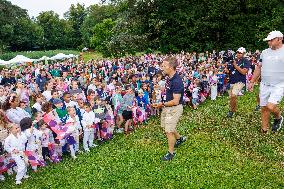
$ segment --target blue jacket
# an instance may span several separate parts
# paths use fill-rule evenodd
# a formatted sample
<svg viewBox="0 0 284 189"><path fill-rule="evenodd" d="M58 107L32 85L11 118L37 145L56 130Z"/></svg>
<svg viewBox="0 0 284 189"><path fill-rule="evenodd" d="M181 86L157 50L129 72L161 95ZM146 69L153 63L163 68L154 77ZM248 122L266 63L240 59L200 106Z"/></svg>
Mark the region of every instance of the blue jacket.
<svg viewBox="0 0 284 189"><path fill-rule="evenodd" d="M39 74L36 79L36 83L38 86L40 90L40 91L44 91L44 87L46 82L47 82L47 78L45 77L41 77L41 75Z"/></svg>

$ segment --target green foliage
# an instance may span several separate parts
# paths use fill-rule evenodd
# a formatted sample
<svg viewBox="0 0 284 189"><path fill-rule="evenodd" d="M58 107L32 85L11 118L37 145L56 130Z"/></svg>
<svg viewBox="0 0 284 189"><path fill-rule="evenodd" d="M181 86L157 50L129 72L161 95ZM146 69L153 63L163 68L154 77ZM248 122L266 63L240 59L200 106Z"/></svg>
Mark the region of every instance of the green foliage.
<svg viewBox="0 0 284 189"><path fill-rule="evenodd" d="M267 44L261 40L272 30L277 30L284 31L284 2L281 0L264 0L260 1L248 0L199 0L195 1L181 0L119 0L101 1L109 4L98 4L87 7L81 4L71 5L70 9L65 14L64 19L60 19L58 15L51 11L43 12L35 19L30 19L25 10L13 5L8 1L4 0L0 0L0 54L4 51L65 49L81 49L84 47L92 47L101 52L106 56L122 56L126 54L132 54L135 52L144 51L148 48L165 52L177 52L182 50L189 51L224 50L230 47L234 49L243 46L251 50L267 48ZM108 29L104 34L97 30L105 27ZM112 24L107 26L106 20L112 20Z"/></svg>
<svg viewBox="0 0 284 189"><path fill-rule="evenodd" d="M64 162L42 168L36 173L30 172L31 178L23 182L22 188L95 188L140 188L239 188L283 188L284 184L283 163L284 158L283 154L284 150L282 143L284 138L283 133L263 135L259 133L260 123L260 113L254 111L256 93L250 93L238 98L238 114L232 119L226 118L228 100L225 96L215 101L208 101L200 106L197 111L186 107L178 126L179 132L188 137L188 141L176 150L177 155L172 162L163 162L159 159L167 151L167 142L159 123L159 119L152 119L147 127L136 131L128 137L117 134L113 140L93 149L88 153L80 154L75 161L68 157L64 157ZM9 189L15 188L14 177L9 176L6 181L0 183L1 188Z"/></svg>
<svg viewBox="0 0 284 189"><path fill-rule="evenodd" d="M71 42L72 40L73 47L77 47L81 45L82 34L81 31L81 27L83 23L86 16L86 11L84 5L77 3L77 6L76 6L72 4L68 12L66 14L65 12L65 17L68 21L71 26L72 29L69 38L70 36Z"/></svg>
<svg viewBox="0 0 284 189"><path fill-rule="evenodd" d="M45 12L41 12L37 18L37 22L39 26L43 28L44 35L43 37L43 41L44 49L56 49L61 47L64 42L66 43L67 42L63 40L65 35L64 30L65 21L60 19L58 14L57 14L52 11L47 11Z"/></svg>
<svg viewBox="0 0 284 189"><path fill-rule="evenodd" d="M34 31L33 29L35 28L28 16L26 10L24 10L17 6L11 4L11 2L5 0L1 0L0 3L0 53L7 49L14 50L21 50L32 49L32 48L34 44L30 42L33 37L33 36L29 35Z"/></svg>
<svg viewBox="0 0 284 189"><path fill-rule="evenodd" d="M93 30L94 34L92 38L91 39L91 47L96 48L94 49L104 54L108 52L107 49L106 43L109 41L113 34L113 27L115 26L115 22L111 19L105 19L100 23L96 24ZM108 54L106 54L104 55L108 56Z"/></svg>
<svg viewBox="0 0 284 189"><path fill-rule="evenodd" d="M112 20L116 20L117 17L118 7L111 5L99 5L95 4L97 5L91 5L91 6L87 8L86 13L87 11L87 16L86 16L82 25L81 30L82 35L83 45L89 47L90 45L90 40L94 33L93 28L94 28L96 24L101 23L104 19L108 19L111 18Z"/></svg>

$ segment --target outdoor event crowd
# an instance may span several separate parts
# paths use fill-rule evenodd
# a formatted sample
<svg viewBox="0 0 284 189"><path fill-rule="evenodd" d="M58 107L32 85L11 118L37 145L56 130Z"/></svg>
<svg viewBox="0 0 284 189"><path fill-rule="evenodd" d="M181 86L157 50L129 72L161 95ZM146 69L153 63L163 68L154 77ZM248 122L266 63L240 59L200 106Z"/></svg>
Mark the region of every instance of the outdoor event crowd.
<svg viewBox="0 0 284 189"><path fill-rule="evenodd" d="M117 59L92 60L85 62L71 59L49 64L40 63L32 65L26 65L13 69L3 69L0 73L0 116L0 180L5 180L4 176L11 175L17 171L16 184L21 184L22 178L28 178L27 169L29 164L35 173L38 167L45 166L49 163L57 163L62 161L62 154L70 154L73 160L79 153L88 153L90 149L102 144L106 141L112 139L115 133L123 133L127 136L136 129L147 126L147 121L153 116L160 116L161 110L159 104L165 100L165 92L168 78L164 76L161 66L164 58L175 56L180 65L176 68L184 83L184 106L191 106L194 110L207 99L214 100L219 96L223 96L228 88L228 72L231 62L236 54L230 49L222 52L186 53L162 55L158 54L146 54L142 56L133 56ZM245 52L246 59L251 63L246 80L250 79L260 56L260 51L253 52ZM243 95L243 91L238 94Z"/></svg>

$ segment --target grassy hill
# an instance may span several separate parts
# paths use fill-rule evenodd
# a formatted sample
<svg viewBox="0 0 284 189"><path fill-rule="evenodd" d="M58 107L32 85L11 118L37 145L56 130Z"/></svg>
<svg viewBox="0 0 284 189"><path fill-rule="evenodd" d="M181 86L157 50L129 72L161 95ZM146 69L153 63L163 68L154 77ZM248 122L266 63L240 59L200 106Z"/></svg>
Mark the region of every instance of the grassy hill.
<svg viewBox="0 0 284 189"><path fill-rule="evenodd" d="M91 150L89 154L78 155L78 159L72 160L68 157L64 157L64 162L57 165L51 165L45 168L40 168L38 173L29 173L32 177L23 183L20 188L36 189L43 188L112 188L159 188L284 188L284 177L283 166L284 158L283 137L282 133L263 135L259 133L260 123L260 112L254 112L256 93L249 93L239 98L238 114L232 119L227 119L226 115L228 108L228 97L222 97L214 102L209 100L195 111L186 107L178 128L181 134L188 136L188 141L178 149L176 158L171 162L163 162L159 159L167 151L167 142L159 125L159 119L151 119L148 126L126 137L118 135L111 141ZM4 183L0 183L0 188L15 188L14 177L10 177Z"/></svg>

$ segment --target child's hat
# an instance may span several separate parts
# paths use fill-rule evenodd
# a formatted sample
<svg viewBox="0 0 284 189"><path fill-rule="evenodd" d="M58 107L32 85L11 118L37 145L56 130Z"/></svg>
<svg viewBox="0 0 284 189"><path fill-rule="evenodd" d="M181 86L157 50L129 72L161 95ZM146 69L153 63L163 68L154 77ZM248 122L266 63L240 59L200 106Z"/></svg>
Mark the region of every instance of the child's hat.
<svg viewBox="0 0 284 189"><path fill-rule="evenodd" d="M62 100L58 98L54 99L53 102L54 104L58 104L62 103Z"/></svg>

